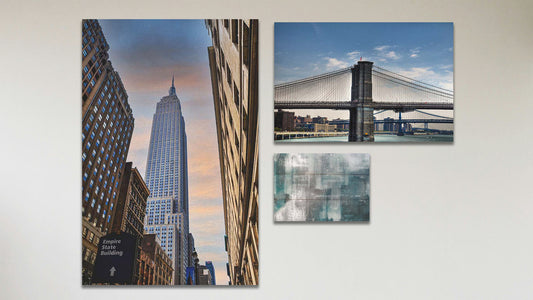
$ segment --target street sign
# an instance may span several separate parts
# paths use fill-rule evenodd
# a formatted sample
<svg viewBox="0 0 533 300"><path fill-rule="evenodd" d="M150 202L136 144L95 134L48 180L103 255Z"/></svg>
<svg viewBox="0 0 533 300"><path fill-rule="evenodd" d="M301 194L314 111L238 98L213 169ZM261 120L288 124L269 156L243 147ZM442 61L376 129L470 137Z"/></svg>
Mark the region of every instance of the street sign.
<svg viewBox="0 0 533 300"><path fill-rule="evenodd" d="M132 235L124 232L119 234L109 234L101 238L98 247L92 283L124 284L136 284L131 280L133 280L135 269L134 267L137 249L137 239Z"/></svg>

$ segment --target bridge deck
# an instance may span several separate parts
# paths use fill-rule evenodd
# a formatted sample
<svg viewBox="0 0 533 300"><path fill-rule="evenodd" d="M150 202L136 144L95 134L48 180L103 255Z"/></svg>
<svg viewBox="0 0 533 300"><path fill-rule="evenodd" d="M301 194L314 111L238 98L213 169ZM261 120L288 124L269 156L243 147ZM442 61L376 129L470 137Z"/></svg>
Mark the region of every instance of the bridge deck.
<svg viewBox="0 0 533 300"><path fill-rule="evenodd" d="M453 103L439 103L417 102L372 102L364 105L366 107L370 107L375 109L379 109L401 111L409 111L417 109L453 110ZM355 108L361 103L349 101L334 101L323 102L301 101L293 102L274 102L274 109L347 109Z"/></svg>

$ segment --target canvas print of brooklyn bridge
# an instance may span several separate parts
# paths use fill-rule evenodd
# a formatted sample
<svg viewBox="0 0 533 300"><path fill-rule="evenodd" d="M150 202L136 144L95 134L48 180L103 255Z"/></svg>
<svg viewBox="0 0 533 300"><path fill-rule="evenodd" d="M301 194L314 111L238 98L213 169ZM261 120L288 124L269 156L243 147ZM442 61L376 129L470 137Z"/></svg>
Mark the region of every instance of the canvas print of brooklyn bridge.
<svg viewBox="0 0 533 300"><path fill-rule="evenodd" d="M370 163L370 156L366 154L337 154L327 153L305 154L291 154L283 153L274 155L274 177L275 187L274 218L276 222L342 222L369 221L370 179L369 173Z"/></svg>
<svg viewBox="0 0 533 300"><path fill-rule="evenodd" d="M275 23L275 74L274 105L275 123L274 140L280 142L453 142L454 128L453 43L453 23Z"/></svg>

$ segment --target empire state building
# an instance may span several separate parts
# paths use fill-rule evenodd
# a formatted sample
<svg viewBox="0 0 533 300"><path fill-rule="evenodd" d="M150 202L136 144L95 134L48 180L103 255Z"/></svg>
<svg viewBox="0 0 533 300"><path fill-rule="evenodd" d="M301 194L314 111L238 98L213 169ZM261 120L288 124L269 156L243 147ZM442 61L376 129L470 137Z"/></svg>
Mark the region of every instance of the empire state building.
<svg viewBox="0 0 533 300"><path fill-rule="evenodd" d="M161 242L161 247L173 261L174 275L173 281L175 285L185 284L185 270L191 263L191 255L188 244L189 232L188 178L187 155L187 139L184 120L179 99L176 94L173 77L168 96L164 96L157 104L153 118L146 170L146 183L151 193L147 201L147 210L145 220L145 233L156 233Z"/></svg>

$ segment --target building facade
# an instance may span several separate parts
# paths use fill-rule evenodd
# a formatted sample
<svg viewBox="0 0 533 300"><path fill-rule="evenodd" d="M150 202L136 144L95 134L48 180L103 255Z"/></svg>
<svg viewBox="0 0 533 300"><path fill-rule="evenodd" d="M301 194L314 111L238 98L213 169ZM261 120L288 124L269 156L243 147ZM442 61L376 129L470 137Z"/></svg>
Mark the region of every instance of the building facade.
<svg viewBox="0 0 533 300"><path fill-rule="evenodd" d="M142 256L139 273L139 285L172 285L174 273L172 268L173 263L172 259L167 255L160 245L161 241L156 234L144 234L141 245L142 250L141 255Z"/></svg>
<svg viewBox="0 0 533 300"><path fill-rule="evenodd" d="M198 274L197 285L212 285L212 276L210 271L206 266L200 265L199 264L197 272Z"/></svg>
<svg viewBox="0 0 533 300"><path fill-rule="evenodd" d="M172 84L169 91L169 95L162 98L157 104L153 120L146 169L146 181L151 194L147 201L147 212L145 220L145 233L157 234L161 241L161 245L173 262L174 276L173 283L177 285L185 284L185 270L189 264L191 255L188 244L189 236L188 172L187 161L187 139L180 101L177 96L173 77Z"/></svg>
<svg viewBox="0 0 533 300"><path fill-rule="evenodd" d="M208 47L211 77L216 119L225 221L225 229L227 237L228 265L230 284L237 285L258 285L258 140L258 20L248 20L226 19L224 20L206 20L206 26L212 38L212 46Z"/></svg>
<svg viewBox="0 0 533 300"><path fill-rule="evenodd" d="M94 20L83 20L82 25L82 145L81 153L82 159L82 284L90 284L94 267L99 239L105 234L110 233L114 219L120 184L134 126L134 118L128 102L128 96L119 75L114 69L111 63L107 52L109 48L98 21Z"/></svg>
<svg viewBox="0 0 533 300"><path fill-rule="evenodd" d="M211 275L211 285L216 285L216 281L215 274L214 266L212 262L213 261L206 261L205 265L206 267L209 271Z"/></svg>
<svg viewBox="0 0 533 300"><path fill-rule="evenodd" d="M278 110L274 115L274 123L275 129L277 129L281 131L294 131L295 127L295 113L281 110Z"/></svg>
<svg viewBox="0 0 533 300"><path fill-rule="evenodd" d="M134 277L132 282L138 282L139 267L141 258L141 245L144 229L143 225L146 208L146 200L150 193L143 179L137 169L132 167L132 162L127 162L122 176L116 209L112 227L112 232L117 233L125 232L134 236L137 241L137 248L134 269Z"/></svg>
<svg viewBox="0 0 533 300"><path fill-rule="evenodd" d="M194 265L193 256L192 258L192 253L195 252L195 245L194 238L192 233L189 233L188 238L188 249L189 247L188 253L190 253L189 258L188 265L189 267Z"/></svg>

